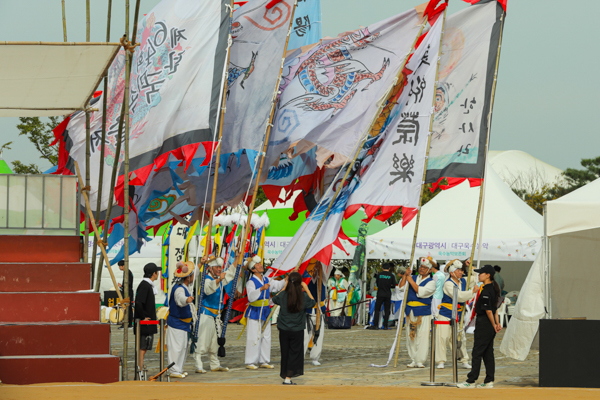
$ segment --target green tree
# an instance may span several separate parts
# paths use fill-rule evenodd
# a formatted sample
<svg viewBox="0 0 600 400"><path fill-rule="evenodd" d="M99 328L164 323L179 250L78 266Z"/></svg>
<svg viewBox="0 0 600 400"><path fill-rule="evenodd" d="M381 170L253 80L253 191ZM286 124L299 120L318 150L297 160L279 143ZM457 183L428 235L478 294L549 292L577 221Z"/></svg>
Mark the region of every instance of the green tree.
<svg viewBox="0 0 600 400"><path fill-rule="evenodd" d="M19 117L20 123L16 126L19 131L19 136L26 136L40 154L40 158L46 160L52 165L58 165L58 154L59 150L58 146L49 146L54 139L54 135L52 131L60 122L60 117L49 117L49 121L45 122L38 117ZM18 160L12 161L12 169L15 174L39 174L42 172L36 163L32 163L28 165ZM10 149L11 142L4 144L1 149Z"/></svg>

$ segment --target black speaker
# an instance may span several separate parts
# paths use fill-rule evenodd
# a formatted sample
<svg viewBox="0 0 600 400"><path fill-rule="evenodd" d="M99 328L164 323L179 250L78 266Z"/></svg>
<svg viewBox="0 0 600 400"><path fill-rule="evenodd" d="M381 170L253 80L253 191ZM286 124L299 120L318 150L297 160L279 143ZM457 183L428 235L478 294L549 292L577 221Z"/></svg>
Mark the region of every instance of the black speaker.
<svg viewBox="0 0 600 400"><path fill-rule="evenodd" d="M598 375L598 363L600 359L600 342L598 338L600 331L600 320L555 320L541 319L539 330L539 387L565 387L600 388L600 379Z"/></svg>

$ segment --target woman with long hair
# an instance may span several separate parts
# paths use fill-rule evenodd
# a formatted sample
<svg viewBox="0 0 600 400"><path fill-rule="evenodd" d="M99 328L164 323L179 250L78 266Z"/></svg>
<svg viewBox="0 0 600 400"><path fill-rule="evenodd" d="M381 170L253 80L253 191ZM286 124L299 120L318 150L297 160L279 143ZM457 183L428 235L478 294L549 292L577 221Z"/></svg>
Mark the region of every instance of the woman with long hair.
<svg viewBox="0 0 600 400"><path fill-rule="evenodd" d="M302 280L302 276L297 272L292 272L286 279L286 283L284 289L273 298L273 302L281 307L277 322L277 327L279 331L279 337L281 353L281 366L280 375L285 385L296 385L290 380L292 378L303 375L304 357L303 347L304 331L306 324L306 316L305 309L313 307L316 303L306 284Z"/></svg>
<svg viewBox="0 0 600 400"><path fill-rule="evenodd" d="M461 388L471 388L475 387L484 388L492 388L495 377L494 340L496 335L501 329L497 308L498 300L501 294L499 286L494 280L495 269L490 265L486 265L482 268L473 270L479 274L479 281L483 283L480 287L475 306L476 320L475 324L474 341L472 355L472 367L467 377L466 382L458 385ZM485 365L486 371L486 376L482 384L475 386L475 383L479 377L482 358Z"/></svg>

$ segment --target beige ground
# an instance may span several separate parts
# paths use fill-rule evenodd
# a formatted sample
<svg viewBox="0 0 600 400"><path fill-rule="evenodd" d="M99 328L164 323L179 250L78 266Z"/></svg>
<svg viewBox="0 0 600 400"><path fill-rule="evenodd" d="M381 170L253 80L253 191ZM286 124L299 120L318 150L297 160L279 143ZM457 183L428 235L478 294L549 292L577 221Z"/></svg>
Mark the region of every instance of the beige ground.
<svg viewBox="0 0 600 400"><path fill-rule="evenodd" d="M370 368L371 363L382 364L386 362L395 331L367 331L357 327L347 331L325 330L325 345L321 360L322 366L314 367L306 360L304 376L294 380L299 384L294 387L281 386L278 368L279 356L277 330L273 329L272 361L277 369L252 371L244 369L244 356L245 336L236 341L240 331L240 326L230 326L227 337L227 357L221 362L232 369L227 373L194 374L193 359L189 357L185 368L190 374L187 379L171 383L123 382L107 385L81 384L47 384L23 386L0 385L0 399L52 399L61 400L122 398L130 400L143 399L250 399L320 399L324 398L357 399L382 399L386 398L405 399L473 399L482 398L510 400L521 399L533 400L558 399L600 399L600 390L590 389L558 389L538 388L538 352L532 352L526 361L520 362L507 358L496 350L496 388L483 392L483 389L463 390L452 388L427 388L420 386L420 381L428 381L429 369L406 369L407 357L404 342L401 348L398 368ZM114 350L122 351L122 330L113 329L112 342ZM158 354L148 354L149 374L158 371ZM450 381L451 370L446 369L436 374L439 381ZM496 338L496 349L500 344L503 332ZM460 370L459 378L463 381L467 371ZM467 339L472 345L472 336ZM129 377L134 377L132 368Z"/></svg>

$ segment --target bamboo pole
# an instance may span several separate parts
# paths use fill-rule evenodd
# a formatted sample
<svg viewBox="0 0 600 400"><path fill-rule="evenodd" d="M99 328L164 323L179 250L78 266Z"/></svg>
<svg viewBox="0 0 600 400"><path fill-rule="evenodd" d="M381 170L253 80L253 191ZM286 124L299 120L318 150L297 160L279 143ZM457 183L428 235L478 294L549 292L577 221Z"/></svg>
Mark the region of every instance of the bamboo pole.
<svg viewBox="0 0 600 400"><path fill-rule="evenodd" d="M494 76L490 102L490 110L488 114L488 121L487 132L484 155L483 176L484 178L487 168L487 158L489 147L492 117L496 86L501 48L505 13L503 12L501 19L500 35L497 53ZM480 186L480 192L476 217L472 247L470 258L471 262L471 266L468 271L467 284L468 286L473 267L473 261L477 239L481 216L483 209L483 200L485 188L484 189L485 179Z"/></svg>
<svg viewBox="0 0 600 400"><path fill-rule="evenodd" d="M120 46L120 43L114 42L56 42L34 41L0 41L0 45L5 45L9 46L14 45L22 46L33 45L56 46Z"/></svg>
<svg viewBox="0 0 600 400"><path fill-rule="evenodd" d="M90 129L90 118L89 111L87 110L85 111L86 131L86 140L85 163L86 170L85 175L85 189L89 191L90 189ZM89 259L89 243L90 223L89 218L85 218L84 243L84 262L87 263Z"/></svg>
<svg viewBox="0 0 600 400"><path fill-rule="evenodd" d="M90 0L86 0L86 42L90 42Z"/></svg>
<svg viewBox="0 0 600 400"><path fill-rule="evenodd" d="M494 77L490 102L490 109L488 115L488 122L484 154L483 175L483 181L480 186L479 198L471 252L470 259L470 264L467 275L467 289L469 286L474 266L473 262L475 251L477 245L478 231L483 229L479 226L483 224L483 219L484 199L486 179L485 178L487 170L487 159L489 148L490 135L494 101L499 65L503 32L505 17L505 12L503 12L501 19L500 34L497 52L497 57L495 65ZM459 330L462 330L462 326L464 322L464 317L465 309L463 309L462 314ZM480 257L480 250L478 253L477 267L479 267ZM479 235L479 244L481 247L481 235Z"/></svg>
<svg viewBox="0 0 600 400"><path fill-rule="evenodd" d="M93 214L90 207L89 200L87 194L87 190L82 189L82 193L86 204L86 208L94 233L98 238L100 237ZM102 254L107 263L108 268L113 284L116 289L118 286L116 280L108 259L108 258L103 241L99 241ZM78 178L80 186L82 187L83 181L77 161L75 161L75 165ZM119 304L124 304L124 300L121 294L117 289L117 295L119 299Z"/></svg>
<svg viewBox="0 0 600 400"><path fill-rule="evenodd" d="M411 250L410 262L408 268L411 268L414 260L416 245L421 212L421 208L425 187L424 183L426 179L428 160L431 142L431 135L435 113L431 113L425 160L422 179L421 189L418 208L416 217L416 221ZM402 303L398 322L399 326L396 335L396 345L394 363L394 367L397 367L398 356L399 354L400 342L402 335L402 331L404 327L404 316L408 293L408 288L406 288ZM438 80L443 38L444 36L447 7L444 12L437 60L435 81L434 88L434 95L437 88ZM432 100L432 110L435 106L435 94Z"/></svg>
<svg viewBox="0 0 600 400"><path fill-rule="evenodd" d="M108 85L108 77L106 73L104 77L103 102L102 127L100 157L99 176L96 210L96 220L100 219L100 213L102 201L104 167L106 132L106 120ZM112 0L108 0L107 27L107 42L110 38L111 12L112 4ZM92 274L94 274L96 263L96 258L98 239L95 235L94 240L92 258ZM98 268L96 275L97 282L101 279L102 269Z"/></svg>
<svg viewBox="0 0 600 400"><path fill-rule="evenodd" d="M65 0L62 0L62 16L63 28L63 32L64 42L67 42L67 32L66 19Z"/></svg>

